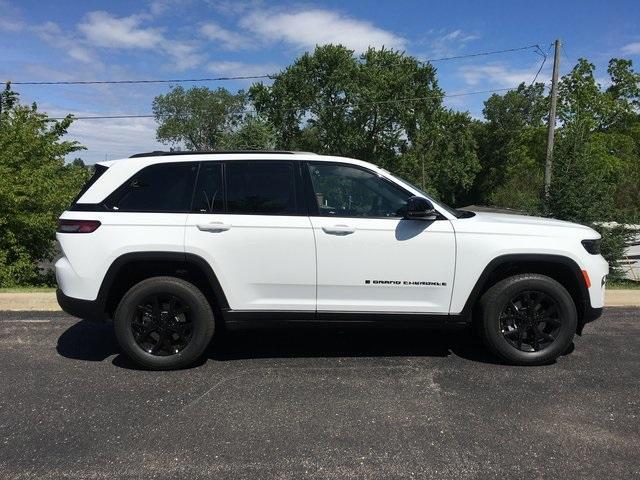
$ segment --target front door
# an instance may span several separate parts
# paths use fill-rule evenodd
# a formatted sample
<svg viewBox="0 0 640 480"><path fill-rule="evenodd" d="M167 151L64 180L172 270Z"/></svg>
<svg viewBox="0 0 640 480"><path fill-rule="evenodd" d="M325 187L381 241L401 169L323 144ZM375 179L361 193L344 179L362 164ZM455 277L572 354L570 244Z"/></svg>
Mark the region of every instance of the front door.
<svg viewBox="0 0 640 480"><path fill-rule="evenodd" d="M449 311L455 264L455 239L451 222L445 219L432 221L403 219L401 211L412 194L389 180L368 169L354 165L318 161L308 162L307 166L314 197L312 208L318 207L311 217L316 242L317 262L317 311L386 312L407 312L445 314Z"/></svg>
<svg viewBox="0 0 640 480"><path fill-rule="evenodd" d="M185 233L185 248L187 253L193 253L207 260L212 267L223 289L232 310L267 311L314 311L316 271L313 231L302 200L299 165L291 161L247 161L234 160L223 162L202 162L194 197L194 212L188 216Z"/></svg>

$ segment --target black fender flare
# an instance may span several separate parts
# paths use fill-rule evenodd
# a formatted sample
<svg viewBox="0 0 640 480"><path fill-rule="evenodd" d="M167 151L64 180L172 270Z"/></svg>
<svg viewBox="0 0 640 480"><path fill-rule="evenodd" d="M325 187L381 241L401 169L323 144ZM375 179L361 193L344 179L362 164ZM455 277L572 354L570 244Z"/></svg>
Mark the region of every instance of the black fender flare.
<svg viewBox="0 0 640 480"><path fill-rule="evenodd" d="M589 292L584 282L581 269L577 263L572 259L562 255L524 253L522 254L508 254L497 256L487 264L470 293L460 314L464 318L471 319L472 312L475 305L480 296L486 289L487 283L492 273L502 266L508 263L534 263L554 264L561 265L570 269L575 277L578 288L578 292L579 301L576 305L580 322L578 323L583 323L583 319L592 308L590 302Z"/></svg>
<svg viewBox="0 0 640 480"><path fill-rule="evenodd" d="M224 310L229 308L228 300L214 271L210 264L203 258L198 255L190 253L165 251L153 251L151 252L132 252L121 255L114 260L109 267L102 281L96 301L102 311L106 313L107 302L109 297L110 292L119 274L125 266L131 263L140 261L149 262L155 261L160 262L167 261L174 262L178 264L193 265L201 271L205 276L215 295L215 301L218 307Z"/></svg>

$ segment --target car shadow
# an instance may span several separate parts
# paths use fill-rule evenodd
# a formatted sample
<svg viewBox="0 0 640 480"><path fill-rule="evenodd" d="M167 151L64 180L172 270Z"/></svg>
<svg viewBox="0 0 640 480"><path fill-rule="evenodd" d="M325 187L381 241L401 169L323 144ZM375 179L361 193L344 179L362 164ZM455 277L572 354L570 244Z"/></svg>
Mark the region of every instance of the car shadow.
<svg viewBox="0 0 640 480"><path fill-rule="evenodd" d="M401 219L396 226L395 235L396 240L401 241L409 240L419 235L429 228L435 221L414 219L410 220L406 219Z"/></svg>
<svg viewBox="0 0 640 480"><path fill-rule="evenodd" d="M278 358L385 357L445 357L454 356L480 363L501 364L500 360L490 354L468 330L451 331L430 329L390 327L380 328L353 327L349 328L328 326L319 328L290 327L286 329L261 329L218 332L202 363L208 360L223 362L250 359ZM120 368L139 369L136 365L120 352L112 325L83 320L77 322L61 334L57 343L57 352L62 356L70 359L88 361L103 361L115 355L112 363Z"/></svg>
<svg viewBox="0 0 640 480"><path fill-rule="evenodd" d="M60 335L57 344L57 351L61 356L72 359L88 361L102 361L116 354L120 353L120 349L116 339L112 324L83 320L81 320L71 326Z"/></svg>

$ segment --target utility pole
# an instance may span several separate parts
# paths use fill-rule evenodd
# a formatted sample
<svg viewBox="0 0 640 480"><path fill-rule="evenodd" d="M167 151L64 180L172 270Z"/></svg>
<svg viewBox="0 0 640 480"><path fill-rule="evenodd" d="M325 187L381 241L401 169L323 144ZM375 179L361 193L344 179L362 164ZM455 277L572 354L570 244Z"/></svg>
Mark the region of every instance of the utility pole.
<svg viewBox="0 0 640 480"><path fill-rule="evenodd" d="M1 114L2 116L2 108L4 100L4 95L0 94L0 123L2 119ZM9 82L7 82L7 87L8 89Z"/></svg>
<svg viewBox="0 0 640 480"><path fill-rule="evenodd" d="M2 119L1 114L2 116L2 109L4 101L9 98L8 93L10 92L11 86L11 81L6 81L5 88L5 90L6 94L0 93L0 123Z"/></svg>
<svg viewBox="0 0 640 480"><path fill-rule="evenodd" d="M561 46L560 39L555 39L554 57L551 92L551 97L548 124L548 135L545 166L544 185L544 194L545 202L549 201L551 178L553 154L556 116L557 96L557 88L559 73L560 51Z"/></svg>

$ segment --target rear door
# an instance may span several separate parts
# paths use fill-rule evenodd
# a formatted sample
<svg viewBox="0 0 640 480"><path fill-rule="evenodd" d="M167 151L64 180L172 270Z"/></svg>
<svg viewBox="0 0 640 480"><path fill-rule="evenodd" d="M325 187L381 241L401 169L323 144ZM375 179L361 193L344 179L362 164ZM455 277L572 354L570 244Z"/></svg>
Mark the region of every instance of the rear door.
<svg viewBox="0 0 640 480"><path fill-rule="evenodd" d="M301 185L300 166L298 162L282 160L231 160L223 162L203 162L195 190L193 211L187 218L185 234L185 251L201 256L210 263L225 293L231 309L251 311L314 311L316 270L314 236L304 203Z"/></svg>

